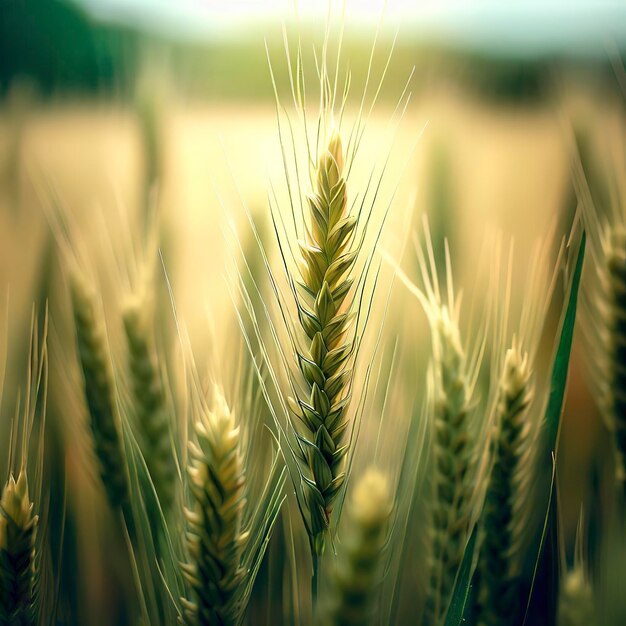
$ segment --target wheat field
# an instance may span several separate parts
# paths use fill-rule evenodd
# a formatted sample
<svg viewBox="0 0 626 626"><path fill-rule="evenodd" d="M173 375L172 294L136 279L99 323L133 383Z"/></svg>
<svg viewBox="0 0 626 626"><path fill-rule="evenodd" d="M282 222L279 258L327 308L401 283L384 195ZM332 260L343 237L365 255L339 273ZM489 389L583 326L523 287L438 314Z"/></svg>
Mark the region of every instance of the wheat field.
<svg viewBox="0 0 626 626"><path fill-rule="evenodd" d="M483 97L444 75L420 83L402 57L385 83L385 58L349 83L348 62L321 41L317 67L291 47L285 69L283 48L271 49L267 82L278 97L239 101L194 99L148 74L136 77L135 99L81 97L40 98L19 81L0 107L0 439L4 473L0 501L0 624L184 624L188 626L255 624L358 624L619 626L626 616L621 584L626 543L624 508L624 335L626 282L624 97L564 74L537 102L503 102Z"/></svg>

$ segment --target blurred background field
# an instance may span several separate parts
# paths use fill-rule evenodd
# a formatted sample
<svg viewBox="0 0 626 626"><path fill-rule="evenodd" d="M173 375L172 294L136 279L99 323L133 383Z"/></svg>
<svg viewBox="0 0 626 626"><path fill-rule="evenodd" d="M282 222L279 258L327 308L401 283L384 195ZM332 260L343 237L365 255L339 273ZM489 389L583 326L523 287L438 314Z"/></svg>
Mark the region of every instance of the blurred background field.
<svg viewBox="0 0 626 626"><path fill-rule="evenodd" d="M315 81L312 46L322 42L325 16L302 5L299 24L288 4L261 10L256 3L242 3L238 16L215 3L76 2L5 0L0 5L0 303L8 295L8 363L19 363L27 345L31 307L45 291L42 284L59 270L49 226L51 196L67 207L94 259L123 244L137 215L158 209L165 241L164 261L180 318L184 320L201 358L220 360L237 332L228 280L237 257L232 238L233 224L243 244L251 237L242 205L248 205L261 227L268 232L270 182L280 185L282 173L273 89L266 54L268 49L281 102L290 103L289 76L285 57L282 19L292 52L300 34L311 87ZM565 237L577 208L570 170L574 136L584 149L580 154L599 166L611 151L623 148L624 88L623 57L626 50L626 7L620 2L533 2L507 9L495 2L480 2L473 11L450 0L435 10L430 2L421 10L390 1L382 26L378 24L380 6L359 12L358 2L347 2L343 62L351 68L354 95L347 114L354 116L367 75L369 55L377 28L381 28L371 73L377 85L393 46L389 68L364 136L362 176L391 152L381 196L389 199L397 186L382 247L395 253L406 236L407 224L418 230L426 213L434 233L449 238L456 283L473 299L480 299L480 287L472 294L486 233L498 231L515 241L515 276L523 276L533 243L552 228ZM590 396L584 350L576 342L562 440L561 496L566 541L572 545L581 504L593 506L594 476L605 471L609 441ZM415 329L416 302L395 287L389 313L399 327L427 345L425 320ZM10 415L21 370L9 368L2 411ZM102 624L107 622L107 594L93 586L89 598L101 605ZM412 97L401 119L394 110L407 82ZM415 258L408 252L402 265L415 278ZM423 374L417 365L405 378Z"/></svg>

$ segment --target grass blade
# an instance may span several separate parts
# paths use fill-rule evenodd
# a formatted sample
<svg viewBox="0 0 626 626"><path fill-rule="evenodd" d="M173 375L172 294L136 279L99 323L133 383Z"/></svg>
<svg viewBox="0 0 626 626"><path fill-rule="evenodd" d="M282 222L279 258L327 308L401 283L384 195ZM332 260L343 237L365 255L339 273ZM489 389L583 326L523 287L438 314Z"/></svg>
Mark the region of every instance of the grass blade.
<svg viewBox="0 0 626 626"><path fill-rule="evenodd" d="M533 592L538 571L544 550L550 548L544 543L549 529L550 536L554 537L555 525L558 518L555 508L557 503L554 497L556 458L556 451L565 394L578 300L578 295L584 259L586 242L586 234L583 230L567 302L567 306L563 320L558 345L553 364L551 376L550 391L545 415L548 449L552 457L553 470L544 523L540 538L531 586L529 594L524 624L528 617Z"/></svg>
<svg viewBox="0 0 626 626"><path fill-rule="evenodd" d="M554 452L556 447L564 399L576 316L579 288L585 252L586 234L583 230L574 273L572 279L567 306L552 370L550 392L545 416L549 449Z"/></svg>
<svg viewBox="0 0 626 626"><path fill-rule="evenodd" d="M478 526L475 525L465 549L463 557L455 583L449 607L445 619L444 626L459 626L462 622L463 616L469 593L473 570L475 549L476 545L478 530Z"/></svg>

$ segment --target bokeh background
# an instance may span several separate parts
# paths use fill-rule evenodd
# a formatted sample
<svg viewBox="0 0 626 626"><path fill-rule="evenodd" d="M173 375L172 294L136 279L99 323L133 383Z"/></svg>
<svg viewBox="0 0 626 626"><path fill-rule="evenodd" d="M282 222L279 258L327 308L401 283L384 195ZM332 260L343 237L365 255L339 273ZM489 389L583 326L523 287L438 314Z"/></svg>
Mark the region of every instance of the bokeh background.
<svg viewBox="0 0 626 626"><path fill-rule="evenodd" d="M164 261L178 310L196 346L207 346L206 356L224 354L237 328L228 280L234 262L231 232L235 229L244 248L250 235L242 205L247 204L261 228L269 229L268 195L271 181L281 181L282 170L270 60L280 101L288 104L291 97L285 38L292 58L299 36L311 92L316 84L314 46L319 51L327 21L327 3L306 2L95 0L0 0L0 293L7 303L7 380L2 411L11 414L25 361L32 305L43 307L59 264L50 227L50 207L57 201L69 210L95 263L125 246L142 215L158 212L164 239ZM503 4L494 0L426 2L348 2L332 8L334 51L344 11L342 63L352 71L353 109L366 83L373 41L377 45L370 70L372 85L378 85L393 50L378 98L369 118L360 157L365 169L391 155L381 196L389 198L397 186L384 242L389 249L402 240L407 224L418 231L425 213L435 234L449 239L457 284L471 290L488 230L515 240L514 276L522 277L534 242L552 229L566 237L578 204L572 183L572 147L577 146L590 181L602 198L604 161L612 150L623 149L625 98L626 5L621 1L555 0ZM566 543L572 545L581 506L594 510L600 476L607 472L608 438L590 395L585 349L577 333L562 440L561 502ZM113 591L92 584L82 599L80 579L72 602L88 604L102 623L109 623ZM392 314L398 329L424 337L411 323L416 303L405 296L395 299ZM89 477L77 476L70 445L64 457L69 481L88 491ZM77 526L97 517L82 500L75 503ZM88 571L106 587L107 580L94 557ZM412 96L402 117L395 109L406 87ZM408 254L405 270L416 277L415 258ZM103 283L120 281L114 270L104 273ZM54 332L63 337L63 323L53 321ZM114 308L116 294L104 301Z"/></svg>

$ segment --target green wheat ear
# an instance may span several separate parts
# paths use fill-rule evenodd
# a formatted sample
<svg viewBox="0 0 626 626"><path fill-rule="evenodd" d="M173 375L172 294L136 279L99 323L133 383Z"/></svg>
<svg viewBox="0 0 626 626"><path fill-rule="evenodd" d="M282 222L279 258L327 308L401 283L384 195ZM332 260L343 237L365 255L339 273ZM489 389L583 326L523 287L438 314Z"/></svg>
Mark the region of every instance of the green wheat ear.
<svg viewBox="0 0 626 626"><path fill-rule="evenodd" d="M432 325L433 331L433 361L432 368L434 399L433 483L434 491L431 511L431 556L429 584L426 608L428 623L437 624L445 613L457 573L462 561L471 518L473 501L474 459L475 454L470 425L470 411L472 407L472 392L465 353L462 347L458 325L447 306L443 305L433 309Z"/></svg>
<svg viewBox="0 0 626 626"><path fill-rule="evenodd" d="M495 435L492 442L493 461L483 513L483 531L484 535L479 564L478 623L490 626L505 626L511 622L511 615L516 613L519 601L519 579L523 558L523 541L526 525L529 502L528 493L532 472L529 468L534 438L531 423L528 419L528 411L534 392L528 354L524 353L516 340L506 353L503 371L499 384L498 399L495 417Z"/></svg>
<svg viewBox="0 0 626 626"><path fill-rule="evenodd" d="M148 470L163 509L167 511L171 506L175 490L176 469L170 439L170 418L154 345L145 301L136 299L129 303L123 311L123 319L128 351L128 358L131 376L133 404L136 415L141 438L141 446Z"/></svg>
<svg viewBox="0 0 626 626"><path fill-rule="evenodd" d="M247 572L241 565L249 534L244 528L243 515L246 504L244 467L242 459L239 428L235 422L235 417L220 392L216 392L213 411L203 411L195 425L196 443L190 441L188 474L193 504L186 510L187 530L187 545L190 561L183 565L183 573L192 592L191 597L183 599L183 623L190 626L236 625L240 620L244 606L240 599L245 584Z"/></svg>
<svg viewBox="0 0 626 626"><path fill-rule="evenodd" d="M613 435L616 454L616 468L617 480L626 494L626 227L619 225L608 229L602 241L603 263L601 274L601 285L603 298L602 315L602 327L604 374L601 384L603 400L603 408L606 420Z"/></svg>
<svg viewBox="0 0 626 626"><path fill-rule="evenodd" d="M562 577L559 593L557 626L596 626L596 617L594 603L593 590L582 565L578 565Z"/></svg>
<svg viewBox="0 0 626 626"><path fill-rule="evenodd" d="M36 624L37 612L37 601L35 551L35 546L38 518L33 511L33 504L29 497L26 471L22 470L19 474L17 480L11 475L4 488L0 501L0 624L4 626L30 626Z"/></svg>
<svg viewBox="0 0 626 626"><path fill-rule="evenodd" d="M325 624L329 626L365 626L373 622L374 597L378 586L382 580L381 559L387 541L389 520L392 509L392 501L387 480L379 471L370 468L357 484L348 512L349 517L343 549L337 558L337 563L331 583L332 598Z"/></svg>
<svg viewBox="0 0 626 626"><path fill-rule="evenodd" d="M348 332L354 320L353 297L349 295L354 280L348 276L358 253L351 248L357 218L348 213L346 183L343 173L343 157L341 139L337 133L333 133L317 166L315 190L308 198L310 227L306 241L300 242L303 301L299 309L299 320L308 340L307 353L298 354L298 364L306 386L306 392L297 398L289 398L291 411L300 422L297 452L304 476L303 487L308 514L308 527L312 548L317 555L323 553L334 502L345 480L343 464L349 446L344 441L348 425L346 414L350 398L353 344Z"/></svg>
<svg viewBox="0 0 626 626"><path fill-rule="evenodd" d="M87 284L84 279L75 268L70 275L70 286L72 309L75 325L79 359L83 375L85 396L89 414L93 445L100 468L101 477L110 503L115 507L127 505L129 500L126 463L119 430L121 425L117 409L112 365L107 343L104 321L101 317L94 291Z"/></svg>

